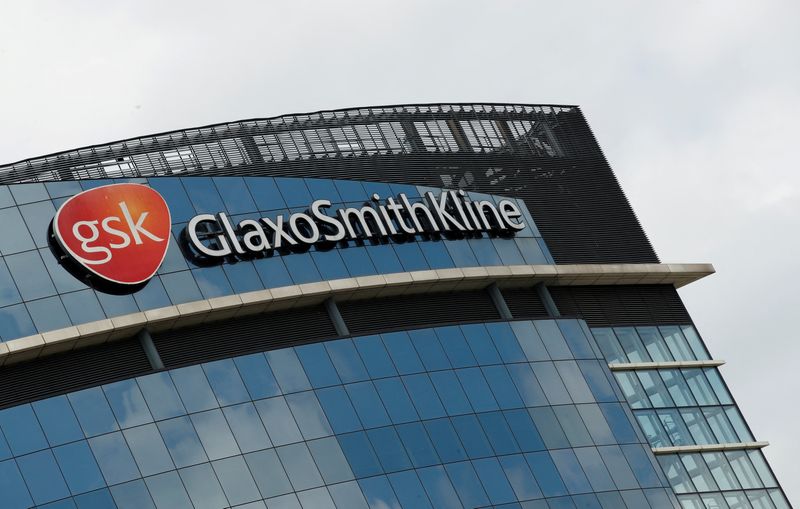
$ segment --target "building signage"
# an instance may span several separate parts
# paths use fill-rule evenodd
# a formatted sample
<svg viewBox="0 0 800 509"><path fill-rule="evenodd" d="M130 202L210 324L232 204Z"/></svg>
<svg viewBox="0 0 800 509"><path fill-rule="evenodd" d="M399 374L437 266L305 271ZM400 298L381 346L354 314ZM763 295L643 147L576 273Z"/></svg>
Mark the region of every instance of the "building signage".
<svg viewBox="0 0 800 509"><path fill-rule="evenodd" d="M520 209L515 202L504 198L496 204L487 200L471 201L465 192L442 190L437 198L432 192L425 193L425 201L412 203L406 195L401 193L395 198L390 197L382 201L379 195L373 193L372 202L359 208L351 207L338 209L334 214L328 214L333 204L328 200L315 200L306 211L271 218L245 219L234 224L223 211L216 214L200 214L190 220L185 230L188 243L202 256L216 258L229 256L254 254L281 248L301 248L324 242L330 243L361 239L379 239L397 235L463 233L490 231L501 233L518 231L525 228Z"/></svg>
<svg viewBox="0 0 800 509"><path fill-rule="evenodd" d="M520 208L513 200L503 199L496 203L486 200L472 201L464 191L442 190L437 196L428 191L422 200L410 200L405 193L383 199L375 193L363 206L334 209L330 200L320 199L312 202L306 211L234 222L223 212L198 214L189 221L181 237L183 253L197 263L218 263L231 256L247 257L274 250L302 250L316 244L329 244L358 240L384 240L394 236L422 234L465 234L483 232L512 234L526 227ZM105 284L128 285L128 292L145 283L155 274L165 257L170 238L171 220L167 204L158 192L144 185L125 183L102 186L80 193L67 200L57 211L52 224L53 237L62 253L76 263L65 265L72 273L77 268L101 279L90 278L86 281L101 290Z"/></svg>
<svg viewBox="0 0 800 509"><path fill-rule="evenodd" d="M126 183L103 186L82 192L67 200L57 211L52 224L53 235L58 245L73 260L83 268L106 282L123 285L138 285L147 281L156 273L166 254L171 228L170 212L164 199L158 192L144 185Z"/></svg>

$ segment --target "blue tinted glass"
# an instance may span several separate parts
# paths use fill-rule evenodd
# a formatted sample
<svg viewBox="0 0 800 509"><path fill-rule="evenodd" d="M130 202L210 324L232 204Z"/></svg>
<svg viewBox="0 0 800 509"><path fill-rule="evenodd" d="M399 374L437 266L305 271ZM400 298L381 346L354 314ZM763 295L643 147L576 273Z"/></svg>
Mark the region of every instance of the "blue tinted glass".
<svg viewBox="0 0 800 509"><path fill-rule="evenodd" d="M243 293L262 289L264 286L255 268L254 264L248 261L242 262L231 264L224 264L222 267L233 289L234 293Z"/></svg>
<svg viewBox="0 0 800 509"><path fill-rule="evenodd" d="M69 394L68 397L83 430L84 434L88 437L114 431L118 429L118 425L104 394L100 388L93 388Z"/></svg>
<svg viewBox="0 0 800 509"><path fill-rule="evenodd" d="M82 493L101 488L106 485L90 449L85 441L75 443L55 448L53 452L72 494Z"/></svg>
<svg viewBox="0 0 800 509"><path fill-rule="evenodd" d="M380 462L383 468L384 472L392 472L407 469L411 467L411 463L403 447L395 430L391 426L382 428L368 430L367 435Z"/></svg>
<svg viewBox="0 0 800 509"><path fill-rule="evenodd" d="M397 253L391 244L379 244L377 245L371 245L366 248L370 258L377 272L382 274L400 272L405 270L399 258Z"/></svg>
<svg viewBox="0 0 800 509"><path fill-rule="evenodd" d="M408 242L406 243L398 243L393 245L396 254L402 265L404 270L408 272L422 270L427 270L430 268L426 259L418 243L414 242Z"/></svg>
<svg viewBox="0 0 800 509"><path fill-rule="evenodd" d="M210 465L204 464L183 469L178 472L195 508L213 508L229 506L221 487Z"/></svg>
<svg viewBox="0 0 800 509"><path fill-rule="evenodd" d="M244 383L252 399L259 399L280 395L280 389L270 368L263 354L259 353L235 358L234 361L238 369Z"/></svg>
<svg viewBox="0 0 800 509"><path fill-rule="evenodd" d="M279 385L284 393L288 393L302 391L311 389L311 386L293 349L284 349L271 351L265 354Z"/></svg>
<svg viewBox="0 0 800 509"><path fill-rule="evenodd" d="M641 445L622 445L622 450L630 465L641 487L647 488L660 486L660 482L657 474L647 454Z"/></svg>
<svg viewBox="0 0 800 509"><path fill-rule="evenodd" d="M3 208L12 206L15 204L9 188L8 186L0 186L0 208ZM74 183L79 193L81 189L78 184ZM71 194L70 192L66 194Z"/></svg>
<svg viewBox="0 0 800 509"><path fill-rule="evenodd" d="M523 409L502 412L520 449L524 452L536 451L545 449L543 441L536 428L528 411Z"/></svg>
<svg viewBox="0 0 800 509"><path fill-rule="evenodd" d="M351 277L355 277L369 275L377 274L378 272L368 252L366 247L349 245L348 248L340 249L340 253L349 273Z"/></svg>
<svg viewBox="0 0 800 509"><path fill-rule="evenodd" d="M590 403L594 401L593 396L580 371L575 361L563 361L555 363L557 370L561 377L572 399L576 403Z"/></svg>
<svg viewBox="0 0 800 509"><path fill-rule="evenodd" d="M266 288L271 288L292 285L293 281L283 261L282 257L278 256L263 258L259 258L254 261L255 268L264 284Z"/></svg>
<svg viewBox="0 0 800 509"><path fill-rule="evenodd" d="M526 358L530 361L550 360L542 341L532 322L526 321L524 322L512 322L511 326L525 354Z"/></svg>
<svg viewBox="0 0 800 509"><path fill-rule="evenodd" d="M331 437L312 441L307 444L317 466L326 484L331 484L353 479L353 474L342 451L336 438Z"/></svg>
<svg viewBox="0 0 800 509"><path fill-rule="evenodd" d="M179 417L174 419L158 422L157 425L173 461L176 467L180 468L204 462L208 460L189 417Z"/></svg>
<svg viewBox="0 0 800 509"><path fill-rule="evenodd" d="M21 405L23 406L13 407L0 412L0 428L3 432L12 452L16 456L42 449L47 447L47 443L30 405Z"/></svg>
<svg viewBox="0 0 800 509"><path fill-rule="evenodd" d="M240 450L245 453L266 448L272 446L271 442L260 418L253 404L249 402L239 405L223 408L223 412L230 426Z"/></svg>
<svg viewBox="0 0 800 509"><path fill-rule="evenodd" d="M452 418L452 423L468 455L471 459L491 456L494 454L490 444L476 416L474 415L464 415Z"/></svg>
<svg viewBox="0 0 800 509"><path fill-rule="evenodd" d="M554 449L566 447L571 447L552 409L550 408L533 408L529 412L545 444L548 449Z"/></svg>
<svg viewBox="0 0 800 509"><path fill-rule="evenodd" d="M234 505L238 505L260 499L261 497L251 474L242 457L235 457L217 461L213 463L213 468L221 484L229 504Z"/></svg>
<svg viewBox="0 0 800 509"><path fill-rule="evenodd" d="M316 393L331 426L334 432L338 434L358 430L362 428L360 422L347 394L342 387L333 387L331 388L317 390Z"/></svg>
<svg viewBox="0 0 800 509"><path fill-rule="evenodd" d="M345 386L346 390L361 421L365 428L378 427L390 424L389 418L375 389L372 382L358 382L360 383L350 384Z"/></svg>
<svg viewBox="0 0 800 509"><path fill-rule="evenodd" d="M220 405L224 406L243 402L249 399L248 393L236 367L233 361L228 359L203 364L203 369L215 395Z"/></svg>
<svg viewBox="0 0 800 509"><path fill-rule="evenodd" d="M419 415L423 419L427 419L445 416L444 409L427 375L423 374L406 376L402 377L403 381Z"/></svg>
<svg viewBox="0 0 800 509"><path fill-rule="evenodd" d="M295 284L301 284L323 280L309 253L294 253L283 257L284 263Z"/></svg>
<svg viewBox="0 0 800 509"><path fill-rule="evenodd" d="M128 380L109 384L103 387L104 392L119 425L123 428L135 426L153 421L153 420L143 396L135 380Z"/></svg>
<svg viewBox="0 0 800 509"><path fill-rule="evenodd" d="M295 352L300 360L312 386L316 388L340 384L341 382L323 344L318 343L314 344L300 346L295 348Z"/></svg>
<svg viewBox="0 0 800 509"><path fill-rule="evenodd" d="M582 329L576 320L559 320L557 323L575 357L576 358L591 358L595 357L593 350Z"/></svg>
<svg viewBox="0 0 800 509"><path fill-rule="evenodd" d="M143 481L137 480L127 483L118 485L111 487L111 492L118 509L156 509L153 503L149 493Z"/></svg>
<svg viewBox="0 0 800 509"><path fill-rule="evenodd" d="M377 474L383 472L377 457L370 444L369 440L364 432L357 432L341 435L336 437L343 452L352 470L353 474L357 477L364 477Z"/></svg>
<svg viewBox="0 0 800 509"><path fill-rule="evenodd" d="M126 440L143 476L152 475L173 469L174 467L167 449L154 423L142 426L124 430L123 434Z"/></svg>
<svg viewBox="0 0 800 509"><path fill-rule="evenodd" d="M501 259L490 239L481 238L479 239L470 239L466 240L466 244L468 244L477 259L477 265L499 265L503 264Z"/></svg>
<svg viewBox="0 0 800 509"><path fill-rule="evenodd" d="M334 183L338 191L341 198L344 202L362 202L367 200L368 196L361 182L348 180L335 180Z"/></svg>
<svg viewBox="0 0 800 509"><path fill-rule="evenodd" d="M439 466L435 466L418 470L417 473L434 507L445 509L459 509L463 507L443 467Z"/></svg>
<svg viewBox="0 0 800 509"><path fill-rule="evenodd" d="M443 242L437 240L437 241L420 242L419 246L423 253L431 269L440 269L451 268L455 266Z"/></svg>
<svg viewBox="0 0 800 509"><path fill-rule="evenodd" d="M0 238L0 255L7 255L33 249L35 245L19 212L16 208L7 208L0 211L0 222L3 226L3 234Z"/></svg>
<svg viewBox="0 0 800 509"><path fill-rule="evenodd" d="M480 265L473 251L468 243L461 240L445 240L443 241L448 252L456 267L470 267Z"/></svg>
<svg viewBox="0 0 800 509"><path fill-rule="evenodd" d="M4 257L11 274L16 282L22 297L26 301L52 295L56 293L53 284L37 251Z"/></svg>
<svg viewBox="0 0 800 509"><path fill-rule="evenodd" d="M218 459L234 455L240 454L240 451L225 418L221 411L218 409L191 415L190 417L202 445L210 460Z"/></svg>
<svg viewBox="0 0 800 509"><path fill-rule="evenodd" d="M315 250L311 252L311 256L316 266L319 270L320 274L322 280L329 280L351 277L338 250L332 249L333 250L321 251Z"/></svg>
<svg viewBox="0 0 800 509"><path fill-rule="evenodd" d="M600 407L618 443L630 443L640 441L627 415L620 404L602 404Z"/></svg>
<svg viewBox="0 0 800 509"><path fill-rule="evenodd" d="M38 419L51 446L59 445L84 438L83 434L66 396L58 396L49 399L36 402L32 405Z"/></svg>
<svg viewBox="0 0 800 509"><path fill-rule="evenodd" d="M22 206L19 209L25 221L37 247L48 247L48 229L56 211L52 203L49 200Z"/></svg>
<svg viewBox="0 0 800 509"><path fill-rule="evenodd" d="M473 408L477 412L481 412L494 410L498 409L498 405L480 369L481 368L468 368L457 370L456 373L468 397Z"/></svg>
<svg viewBox="0 0 800 509"><path fill-rule="evenodd" d="M325 199L335 203L342 202L333 180L327 179L309 178L305 178L304 181L313 199Z"/></svg>
<svg viewBox="0 0 800 509"><path fill-rule="evenodd" d="M148 282L145 287L134 294L134 298L138 306L142 311L164 307L171 305L169 298L160 279L161 278L155 277Z"/></svg>
<svg viewBox="0 0 800 509"><path fill-rule="evenodd" d="M170 372L173 381L186 409L190 413L197 412L217 407L218 403L213 393L201 366L191 366L185 368L175 369Z"/></svg>
<svg viewBox="0 0 800 509"><path fill-rule="evenodd" d="M443 404L448 415L457 415L461 414L472 413L473 410L465 393L456 375L453 371L448 370L429 373L431 380Z"/></svg>
<svg viewBox="0 0 800 509"><path fill-rule="evenodd" d="M31 505L32 501L21 475L14 460L0 461L0 502L4 508L13 509L28 509Z"/></svg>
<svg viewBox="0 0 800 509"><path fill-rule="evenodd" d="M307 392L299 393L286 396L286 400L295 418L295 420L305 440L308 440L324 437L332 434L331 428L313 391Z"/></svg>
<svg viewBox="0 0 800 509"><path fill-rule="evenodd" d="M333 364L338 372L343 383L349 383L364 380L368 378L367 371L351 339L334 341L325 343L325 347Z"/></svg>
<svg viewBox="0 0 800 509"><path fill-rule="evenodd" d="M497 459L493 458L487 458L473 461L473 465L492 503L495 504L509 503L515 501L515 495Z"/></svg>
<svg viewBox="0 0 800 509"><path fill-rule="evenodd" d="M510 429L502 413L498 412L491 412L489 413L478 414L479 420L495 452L499 455L520 452L519 446L514 439Z"/></svg>
<svg viewBox="0 0 800 509"><path fill-rule="evenodd" d="M590 447L575 449L574 452L589 481L593 491L608 491L617 489L597 449Z"/></svg>
<svg viewBox="0 0 800 509"><path fill-rule="evenodd" d="M481 483L470 462L462 462L446 465L445 467L455 489L462 503L466 507L478 507L490 504L487 496L482 487Z"/></svg>
<svg viewBox="0 0 800 509"><path fill-rule="evenodd" d="M500 365L498 366L488 366L481 369L494 395L497 402L501 409L518 408L524 406L522 401L505 366Z"/></svg>
<svg viewBox="0 0 800 509"><path fill-rule="evenodd" d="M518 237L514 239L518 249L521 253L525 263L534 265L541 264L547 264L549 262L546 256L543 252L537 239L530 237Z"/></svg>
<svg viewBox="0 0 800 509"><path fill-rule="evenodd" d="M287 474L294 488L298 491L316 487L324 484L321 476L306 445L301 443L278 448L277 452Z"/></svg>
<svg viewBox="0 0 800 509"><path fill-rule="evenodd" d="M448 369L452 367L434 330L430 329L408 331L408 333L414 346L426 369L429 371Z"/></svg>
<svg viewBox="0 0 800 509"><path fill-rule="evenodd" d="M545 497L551 497L565 495L567 494L567 489L557 469L550 456L547 452L525 453L525 457Z"/></svg>
<svg viewBox="0 0 800 509"><path fill-rule="evenodd" d="M415 468L441 463L425 429L420 422L398 425L396 429L411 460Z"/></svg>
<svg viewBox="0 0 800 509"><path fill-rule="evenodd" d="M469 346L479 365L496 364L501 362L500 356L484 324L471 324L460 327Z"/></svg>
<svg viewBox="0 0 800 509"><path fill-rule="evenodd" d="M140 311L132 295L111 295L103 293L95 293L105 314L109 318L137 312Z"/></svg>
<svg viewBox="0 0 800 509"><path fill-rule="evenodd" d="M191 273L196 281L203 297L207 299L232 294L233 290L221 266L207 267L199 269L193 269Z"/></svg>
<svg viewBox="0 0 800 509"><path fill-rule="evenodd" d="M525 458L521 455L513 455L500 458L500 463L505 474L518 500L527 500L541 498L542 493L531 472Z"/></svg>
<svg viewBox="0 0 800 509"><path fill-rule="evenodd" d="M160 278L172 303L179 304L199 300L203 298L195 280L192 276L192 271L184 271L174 273L161 275Z"/></svg>
<svg viewBox="0 0 800 509"><path fill-rule="evenodd" d="M312 200L311 195L308 190L303 179L277 177L275 181L288 207L305 207L311 204Z"/></svg>
<svg viewBox="0 0 800 509"><path fill-rule="evenodd" d="M393 193L391 187L388 183L378 182L366 182L362 182L365 192L368 196L372 196L372 194L378 194L381 198L385 198L390 197Z"/></svg>
<svg viewBox="0 0 800 509"><path fill-rule="evenodd" d="M466 453L460 440L448 418L443 418L423 422L430 437L439 456L443 462L450 462L468 459Z"/></svg>
<svg viewBox="0 0 800 509"><path fill-rule="evenodd" d="M0 308L0 338L5 341L34 334L36 331L27 309L24 304L20 304L2 308Z"/></svg>
<svg viewBox="0 0 800 509"><path fill-rule="evenodd" d="M549 320L544 321L536 321L535 326L544 344L549 355L553 359L571 359L573 356L556 322Z"/></svg>
<svg viewBox="0 0 800 509"><path fill-rule="evenodd" d="M31 317L38 331L43 332L71 326L71 322L59 297L51 297L29 302L26 305Z"/></svg>
<svg viewBox="0 0 800 509"><path fill-rule="evenodd" d="M617 400L616 395L603 369L597 361L585 360L583 361L578 361L579 368L592 393L595 400L599 402L609 402Z"/></svg>
<svg viewBox="0 0 800 509"><path fill-rule="evenodd" d="M182 183L197 213L209 213L214 214L225 210L222 200L211 178L209 177L193 177L182 179Z"/></svg>
<svg viewBox="0 0 800 509"><path fill-rule="evenodd" d="M168 204L173 223L185 222L191 219L195 215L195 211L179 178L160 177L148 179L149 186L159 192ZM214 213L219 210L205 210L206 213Z"/></svg>
<svg viewBox="0 0 800 509"><path fill-rule="evenodd" d="M533 370L539 383L544 391L549 402L553 405L573 403L570 396L560 376L552 363L542 362L533 365Z"/></svg>
<svg viewBox="0 0 800 509"><path fill-rule="evenodd" d="M509 324L504 322L498 323L489 323L485 324L495 346L504 363L524 362L526 358L515 335L513 330Z"/></svg>
<svg viewBox="0 0 800 509"><path fill-rule="evenodd" d="M128 481L140 477L140 475L133 458L123 437L120 432L116 432L96 437L89 439L89 444L106 481L109 485Z"/></svg>
<svg viewBox="0 0 800 509"><path fill-rule="evenodd" d="M420 481L415 472L410 471L393 474L389 476L390 481L399 500L403 507L411 507L423 509L426 508L431 508L430 502Z"/></svg>
<svg viewBox="0 0 800 509"><path fill-rule="evenodd" d="M475 359L459 327L457 326L451 326L447 327L442 327L435 329L437 335L446 354L450 360L452 366L457 368L461 367L474 366L477 364Z"/></svg>
<svg viewBox="0 0 800 509"><path fill-rule="evenodd" d="M167 372L162 372L148 375L137 378L138 384L153 416L157 420L165 419L185 414L186 412L175 388L171 378Z"/></svg>
<svg viewBox="0 0 800 509"><path fill-rule="evenodd" d="M231 214L235 214L253 212L257 210L257 208L251 197L243 178L239 177L214 177L213 181L224 203L226 210ZM218 211L205 210L208 213L213 213Z"/></svg>
<svg viewBox="0 0 800 509"><path fill-rule="evenodd" d="M512 265L525 264L526 262L515 241L513 238L493 238L491 241L501 259L501 263L504 265Z"/></svg>
<svg viewBox="0 0 800 509"><path fill-rule="evenodd" d="M371 378L376 378L397 375L397 372L382 341L379 336L375 335L357 338L353 340L357 349L364 362Z"/></svg>
<svg viewBox="0 0 800 509"><path fill-rule="evenodd" d="M248 465L260 492L263 497L271 497L281 495L292 491L292 487L274 449L247 454L244 459Z"/></svg>
<svg viewBox="0 0 800 509"><path fill-rule="evenodd" d="M294 418L287 404L286 400L282 397L277 397L255 402L255 405L262 420L266 428L270 438L275 445L282 445L302 441L302 436Z"/></svg>
<svg viewBox="0 0 800 509"><path fill-rule="evenodd" d="M259 210L263 211L267 211L286 208L286 204L273 178L269 177L245 177L244 180Z"/></svg>
<svg viewBox="0 0 800 509"><path fill-rule="evenodd" d="M399 378L394 377L392 378L377 380L374 383L376 388L393 423L395 424L420 420L409 397L402 383Z"/></svg>
<svg viewBox="0 0 800 509"><path fill-rule="evenodd" d="M595 444L601 445L614 443L614 437L602 413L597 405L579 405L577 408L590 433Z"/></svg>
<svg viewBox="0 0 800 509"><path fill-rule="evenodd" d="M396 333L382 334L381 336L386 347L399 373L404 374L417 373L423 371L423 366L406 332L397 332Z"/></svg>
<svg viewBox="0 0 800 509"><path fill-rule="evenodd" d="M65 499L47 504L39 506L38 507L42 509L76 509L75 502L71 499ZM113 507L112 505L108 507Z"/></svg>
<svg viewBox="0 0 800 509"><path fill-rule="evenodd" d="M58 467L51 451L48 450L17 458L17 463L29 489L35 503L41 504L69 496L69 491Z"/></svg>
<svg viewBox="0 0 800 509"><path fill-rule="evenodd" d="M171 234L168 240L168 246L167 251L161 265L158 270L158 274L163 274L180 271L189 268L186 260L176 240L176 239L181 237L184 226L182 225L173 225Z"/></svg>
<svg viewBox="0 0 800 509"><path fill-rule="evenodd" d="M175 471L162 474L146 479L147 486L158 508L162 508L191 509L192 505L177 473Z"/></svg>

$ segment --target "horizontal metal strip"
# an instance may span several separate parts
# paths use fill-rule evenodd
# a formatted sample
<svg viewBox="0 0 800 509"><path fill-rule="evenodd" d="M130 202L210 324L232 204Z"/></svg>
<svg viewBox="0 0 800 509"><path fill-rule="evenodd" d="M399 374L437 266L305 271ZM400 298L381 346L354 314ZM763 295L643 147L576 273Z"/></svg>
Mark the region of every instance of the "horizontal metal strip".
<svg viewBox="0 0 800 509"><path fill-rule="evenodd" d="M318 304L331 296L341 301L407 294L482 289L493 283L502 288L531 286L540 282L550 285L674 284L677 288L715 272L711 264L594 264L590 265L522 265L429 270L341 279L275 288L198 301L130 314L25 337L0 344L0 365L29 360L45 355L130 337L145 327L154 332L178 328L245 315Z"/></svg>
<svg viewBox="0 0 800 509"><path fill-rule="evenodd" d="M686 446L660 447L656 447L652 448L652 452L657 455L670 454L690 453L715 452L739 450L760 449L769 445L768 441L759 441L757 442L727 443L723 444L690 445Z"/></svg>
<svg viewBox="0 0 800 509"><path fill-rule="evenodd" d="M628 363L611 363L607 365L611 371L651 370L664 369L689 368L717 367L726 363L722 360L687 360L685 361L646 362Z"/></svg>

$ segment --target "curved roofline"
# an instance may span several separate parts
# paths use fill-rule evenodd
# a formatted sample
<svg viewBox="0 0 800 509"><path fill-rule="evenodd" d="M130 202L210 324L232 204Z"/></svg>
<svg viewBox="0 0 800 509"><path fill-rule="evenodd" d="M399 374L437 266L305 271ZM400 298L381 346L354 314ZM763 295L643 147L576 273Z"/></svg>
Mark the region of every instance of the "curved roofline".
<svg viewBox="0 0 800 509"><path fill-rule="evenodd" d="M219 122L203 125L179 128L104 142L96 143L35 156L27 157L19 160L6 163L0 163L0 169L22 163L29 160L40 159L56 156L60 154L120 143L144 137L154 137L187 130L208 128L230 124L270 120L301 115L315 115L325 113L333 113L364 109L408 107L451 106L473 106L477 105L496 106L548 107L563 108L581 108L577 105L558 104L503 103L499 102L433 102L431 103L414 103L364 106L320 110L308 112L289 113L268 117L255 117L223 122Z"/></svg>

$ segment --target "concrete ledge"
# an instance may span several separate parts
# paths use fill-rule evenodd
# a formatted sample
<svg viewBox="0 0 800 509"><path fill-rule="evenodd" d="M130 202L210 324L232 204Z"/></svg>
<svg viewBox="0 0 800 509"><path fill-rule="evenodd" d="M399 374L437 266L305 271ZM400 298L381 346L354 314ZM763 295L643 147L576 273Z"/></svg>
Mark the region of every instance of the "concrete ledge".
<svg viewBox="0 0 800 509"><path fill-rule="evenodd" d="M648 362L634 363L611 363L607 365L611 371L651 370L656 369L696 368L711 367L717 367L725 364L724 360L693 360L691 361Z"/></svg>
<svg viewBox="0 0 800 509"><path fill-rule="evenodd" d="M386 296L481 289L495 283L501 288L516 287L531 287L542 282L551 286L637 284L672 284L679 287L714 273L714 268L709 264L598 264L594 265L524 265L477 267L430 270L348 278L267 289L164 307L79 325L0 343L0 366L101 343L131 337L146 326L152 333L241 316L317 304L332 297L339 301L367 299ZM689 366L682 362L680 366L667 363L613 365L610 369L652 369ZM718 363L701 365L719 365L722 361L696 361Z"/></svg>
<svg viewBox="0 0 800 509"><path fill-rule="evenodd" d="M694 445L687 446L657 447L651 448L653 453L657 455L668 454L693 453L702 452L716 452L738 450L760 449L769 445L769 442L763 441L757 442L730 443L722 444Z"/></svg>

